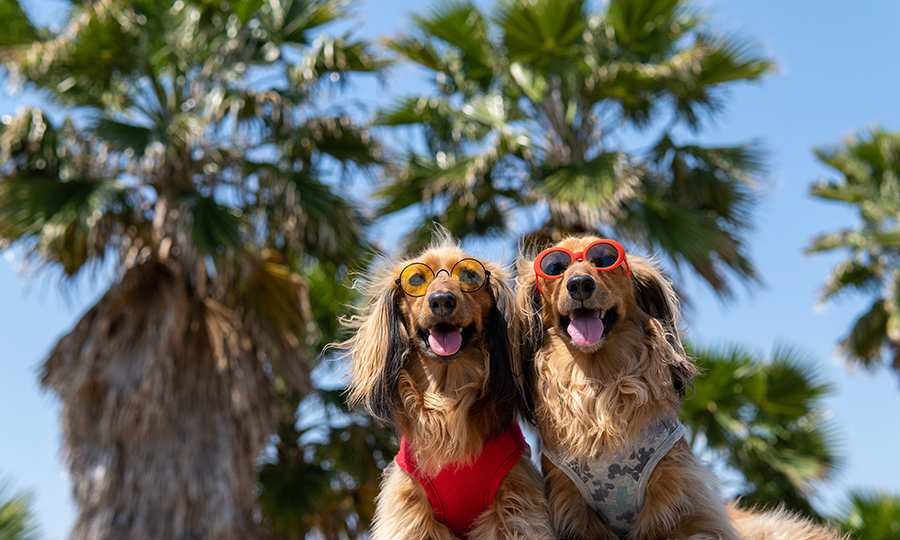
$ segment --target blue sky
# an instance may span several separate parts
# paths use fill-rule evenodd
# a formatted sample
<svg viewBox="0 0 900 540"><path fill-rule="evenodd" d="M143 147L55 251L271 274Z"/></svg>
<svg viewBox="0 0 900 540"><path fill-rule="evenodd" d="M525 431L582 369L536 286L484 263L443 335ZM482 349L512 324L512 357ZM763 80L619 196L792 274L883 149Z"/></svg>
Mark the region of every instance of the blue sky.
<svg viewBox="0 0 900 540"><path fill-rule="evenodd" d="M762 189L755 230L747 240L765 286L739 289L735 301L724 303L687 275L677 278L693 300L689 336L696 343L709 346L740 344L768 354L778 343L793 346L811 357L836 392L826 403L839 432L846 464L835 480L821 487L819 505L825 513L838 511L848 488L882 489L900 495L900 467L891 466L900 443L900 430L891 418L900 408L900 384L889 372L861 373L846 369L833 350L866 302L852 298L816 308L816 293L838 256L806 256L801 252L815 234L855 224L856 216L840 206L813 201L808 195L810 185L829 173L813 158L812 147L839 143L847 134L879 123L887 129L900 130L900 41L895 37L900 20L900 3L893 0L790 2L770 0L719 0L700 3L713 9L713 25L726 32L754 39L780 66L779 72L758 85L743 85L732 92L725 112L698 137L703 142L734 143L759 138L770 152L771 183ZM64 539L76 515L60 458L59 403L52 394L43 393L37 385L37 371L44 356L60 336L67 332L102 290L83 281L78 292L65 297L48 277L34 279L17 271L8 254L0 257L0 416L0 473L20 488L33 491L44 532L49 539ZM355 3L362 35L394 34L408 25L408 15L420 9L415 1L366 0ZM397 68L385 87L367 83L356 84L352 97L371 108L393 97L426 89L418 72ZM472 245L475 255L506 260L511 254L509 244ZM17 107L32 102L33 97L0 95L0 116L14 113ZM48 21L60 4L39 3L29 11Z"/></svg>

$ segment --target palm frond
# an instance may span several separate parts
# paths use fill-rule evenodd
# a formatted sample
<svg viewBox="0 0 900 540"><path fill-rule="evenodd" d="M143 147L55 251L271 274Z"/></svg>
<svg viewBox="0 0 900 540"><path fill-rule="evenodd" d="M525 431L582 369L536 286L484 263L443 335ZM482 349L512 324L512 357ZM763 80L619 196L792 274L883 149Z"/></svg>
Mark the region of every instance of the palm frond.
<svg viewBox="0 0 900 540"><path fill-rule="evenodd" d="M673 99L676 114L691 128L698 129L701 119L721 109L722 101L718 92L722 85L740 81L756 81L774 70L774 63L761 55L752 43L731 38L716 37L700 34L693 45L668 59L655 68L660 91Z"/></svg>
<svg viewBox="0 0 900 540"><path fill-rule="evenodd" d="M200 252L206 255L221 255L227 252L239 252L243 250L247 237L246 226L240 210L219 205L212 197L206 197L193 193L182 195L182 205L184 213L190 216L191 222L191 234L192 242Z"/></svg>
<svg viewBox="0 0 900 540"><path fill-rule="evenodd" d="M431 42L423 41L412 36L400 36L386 41L385 45L409 60L434 71L444 71L447 67L447 58L440 52L436 48Z"/></svg>
<svg viewBox="0 0 900 540"><path fill-rule="evenodd" d="M508 61L522 63L541 70L553 71L560 69L558 62L570 60L579 53L577 46L587 25L584 0L510 0L500 4L495 18L503 30L504 39L503 44L507 52Z"/></svg>
<svg viewBox="0 0 900 540"><path fill-rule="evenodd" d="M740 504L750 507L781 504L810 516L818 516L807 499L811 483L829 478L843 463L837 454L835 442L840 437L823 413L822 402L833 389L824 382L811 360L792 347L777 346L768 362L738 346L722 349L688 349L705 375L694 381L695 395L684 403L683 420L696 441L699 434L705 441L706 449L722 459L745 480Z"/></svg>
<svg viewBox="0 0 900 540"><path fill-rule="evenodd" d="M873 369L881 364L882 349L888 337L887 325L891 314L888 308L887 301L879 297L855 322L848 336L840 343L840 347L848 356L851 361Z"/></svg>
<svg viewBox="0 0 900 540"><path fill-rule="evenodd" d="M837 520L845 532L851 533L854 537L869 540L894 540L900 532L900 496L888 493L881 493L863 490L853 490L850 495L846 508Z"/></svg>
<svg viewBox="0 0 900 540"><path fill-rule="evenodd" d="M28 18L21 6L18 0L0 0L0 61L4 56L1 48L16 46L20 46L30 44L39 38L39 34L38 30Z"/></svg>
<svg viewBox="0 0 900 540"><path fill-rule="evenodd" d="M489 39L487 24L484 16L474 4L466 0L445 0L433 8L427 15L413 17L418 28L429 35L441 40L460 51L465 70L472 79L478 80L491 75L492 70L490 54L491 46Z"/></svg>
<svg viewBox="0 0 900 540"><path fill-rule="evenodd" d="M882 283L884 269L877 263L866 263L859 260L850 260L838 264L833 270L825 285L820 291L819 302L823 302L848 292L877 293Z"/></svg>
<svg viewBox="0 0 900 540"><path fill-rule="evenodd" d="M618 152L610 152L599 155L591 161L564 166L551 167L547 165L538 173L536 179L541 189L554 201L571 205L584 205L596 211L609 211L611 207L619 205L622 199L633 195L634 185L622 180L628 176L623 173L625 156Z"/></svg>
<svg viewBox="0 0 900 540"><path fill-rule="evenodd" d="M682 0L612 0L609 5L606 17L606 24L613 30L616 42L625 49L632 52L640 60L658 59L664 56L680 37L700 24L702 19L690 11Z"/></svg>
<svg viewBox="0 0 900 540"><path fill-rule="evenodd" d="M379 58L368 42L364 41L353 41L347 36L337 38L326 36L320 36L314 40L306 50L303 59L287 71L290 84L305 89L327 75L332 82L345 82L347 73L371 73L380 74L391 63Z"/></svg>
<svg viewBox="0 0 900 540"><path fill-rule="evenodd" d="M284 44L297 46L309 44L309 31L345 16L341 1L337 0L265 0L261 6L261 27L267 31L269 40L277 45ZM253 3L243 10L247 13L255 13L250 9L259 4Z"/></svg>
<svg viewBox="0 0 900 540"><path fill-rule="evenodd" d="M10 493L8 481L0 478L0 539L7 540L37 540L39 537L36 519L33 508L33 498L31 494L25 493Z"/></svg>
<svg viewBox="0 0 900 540"><path fill-rule="evenodd" d="M92 130L95 135L106 141L117 151L132 150L137 158L143 157L146 149L158 136L153 130L148 127L121 122L108 118L101 118L96 120Z"/></svg>
<svg viewBox="0 0 900 540"><path fill-rule="evenodd" d="M85 180L72 180L65 182L43 179L22 178L0 182L0 249L14 242L25 242L32 256L50 263L59 263L67 276L73 276L90 262L103 259L107 250L115 241L115 236L122 233L121 225L128 222L130 211L125 188L116 182Z"/></svg>

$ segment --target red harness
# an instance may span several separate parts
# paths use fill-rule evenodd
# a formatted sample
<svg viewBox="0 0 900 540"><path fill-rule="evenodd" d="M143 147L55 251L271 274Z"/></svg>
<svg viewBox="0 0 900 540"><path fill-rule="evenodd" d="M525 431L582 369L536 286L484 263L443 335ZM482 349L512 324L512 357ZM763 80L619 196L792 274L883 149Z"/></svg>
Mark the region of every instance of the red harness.
<svg viewBox="0 0 900 540"><path fill-rule="evenodd" d="M518 423L514 422L509 429L496 437L485 441L482 452L471 464L461 467L453 465L446 466L434 476L428 476L421 471L414 456L414 450L409 446L405 437L401 439L400 450L395 459L398 465L416 478L425 490L433 508L437 521L444 523L457 537L465 538L478 516L490 506L502 481L529 448L525 441Z"/></svg>

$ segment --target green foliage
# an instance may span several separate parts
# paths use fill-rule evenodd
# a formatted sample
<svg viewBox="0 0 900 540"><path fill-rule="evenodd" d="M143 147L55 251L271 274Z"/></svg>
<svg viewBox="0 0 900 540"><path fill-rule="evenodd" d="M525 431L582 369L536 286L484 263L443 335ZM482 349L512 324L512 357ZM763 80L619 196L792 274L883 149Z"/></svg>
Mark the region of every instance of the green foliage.
<svg viewBox="0 0 900 540"><path fill-rule="evenodd" d="M863 491L855 491L850 493L850 500L848 506L843 513L837 520L841 527L855 538L862 540L892 540L900 537L900 497L886 493L875 493Z"/></svg>
<svg viewBox="0 0 900 540"><path fill-rule="evenodd" d="M381 111L377 123L386 126L417 126L424 136L425 148L405 149L387 183L378 193L382 215L421 205L422 217L407 239L410 250L426 243L430 221L438 221L458 237L509 235L514 212L525 209L543 214L543 225L524 234L535 242L550 242L569 232L594 231L665 252L677 265L688 265L721 294L730 293L729 275L745 281L755 279L755 270L746 256L742 236L751 227L757 179L764 173L763 152L756 142L719 148L676 143L676 133L701 129L704 120L721 110L724 88L741 81L756 81L773 70L773 63L757 53L752 43L716 34L698 13L681 0L612 1L603 12L595 12L582 0L513 0L498 2L491 15L469 2L445 1L415 19L413 30L388 44L398 55L435 73L432 95L403 97ZM654 141L649 150L634 150L621 145L615 132L622 127L643 132Z"/></svg>
<svg viewBox="0 0 900 540"><path fill-rule="evenodd" d="M773 507L783 504L788 508L808 516L819 517L808 501L808 495L814 483L829 479L842 464L836 452L836 434L825 418L822 401L831 391L831 387L822 381L809 359L788 348L777 348L768 361L738 347L723 350L699 349L690 351L704 375L695 380L695 394L685 401L682 420L688 428L694 447L700 444L743 478L740 494L740 504L746 507L763 506Z"/></svg>
<svg viewBox="0 0 900 540"><path fill-rule="evenodd" d="M870 307L853 324L849 334L840 342L840 349L851 362L873 369L886 364L900 375L900 220L900 134L876 128L847 139L842 145L829 148L819 148L814 151L820 160L839 176L825 179L810 189L815 198L853 206L860 216L856 228L820 234L812 242L806 252L811 253L839 250L847 254L847 258L836 265L819 295L822 302L847 294L860 294L874 299Z"/></svg>
<svg viewBox="0 0 900 540"><path fill-rule="evenodd" d="M33 503L31 495L22 493L14 494L9 493L8 483L0 480L0 540L35 540L39 538L36 521L32 507Z"/></svg>
<svg viewBox="0 0 900 540"><path fill-rule="evenodd" d="M287 414L277 430L276 452L260 468L260 490L257 502L263 513L263 523L273 540L303 539L311 531L329 540L365 537L372 520L382 471L397 450L393 434L389 429L374 423L368 416L355 414L347 410L343 392L325 390L299 403L286 401L283 411Z"/></svg>

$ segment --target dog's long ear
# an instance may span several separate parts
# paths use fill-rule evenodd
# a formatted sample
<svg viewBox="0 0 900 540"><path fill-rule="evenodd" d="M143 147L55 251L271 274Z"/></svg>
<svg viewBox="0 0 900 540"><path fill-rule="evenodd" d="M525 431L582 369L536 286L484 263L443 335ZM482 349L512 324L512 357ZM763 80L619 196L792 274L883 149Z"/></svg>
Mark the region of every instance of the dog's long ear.
<svg viewBox="0 0 900 540"><path fill-rule="evenodd" d="M687 355L681 342L679 325L682 320L677 296L668 277L652 262L636 256L630 257L629 262L632 270L634 293L638 306L648 319L644 326L650 338L664 341L654 348L658 351L666 351L664 361L670 368L674 390L683 398L688 387L693 388L692 379L698 372ZM654 321L658 328L649 329L645 326Z"/></svg>
<svg viewBox="0 0 900 540"><path fill-rule="evenodd" d="M487 330L489 361L489 372L486 398L495 411L502 411L501 424L504 428L513 421L517 413L521 413L528 421L532 421L531 412L525 401L523 372L519 348L520 332L515 320L513 292L499 273L495 271L490 278L491 305L489 311Z"/></svg>
<svg viewBox="0 0 900 540"><path fill-rule="evenodd" d="M408 340L400 310L400 292L391 282L358 319L352 319L345 324L356 329L356 333L341 345L350 359L351 375L349 402L354 407L362 406L379 421L391 424L402 406L398 385L399 376L409 348Z"/></svg>
<svg viewBox="0 0 900 540"><path fill-rule="evenodd" d="M520 320L523 334L523 357L530 362L542 345L544 332L542 315L543 305L543 298L536 284L532 261L524 257L520 256L517 261L516 313Z"/></svg>
<svg viewBox="0 0 900 540"><path fill-rule="evenodd" d="M543 305L543 298L536 285L532 260L520 255L517 260L517 281L515 305L515 312L516 324L520 332L519 346L522 368L523 389L525 397L527 414L526 418L534 424L534 398L536 374L534 360L535 356L542 345L544 334L544 327L542 315Z"/></svg>

